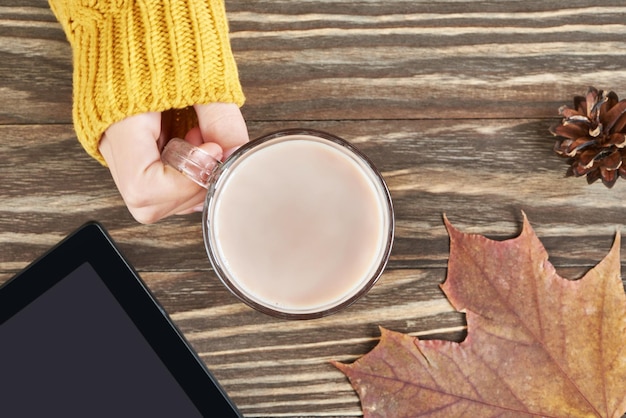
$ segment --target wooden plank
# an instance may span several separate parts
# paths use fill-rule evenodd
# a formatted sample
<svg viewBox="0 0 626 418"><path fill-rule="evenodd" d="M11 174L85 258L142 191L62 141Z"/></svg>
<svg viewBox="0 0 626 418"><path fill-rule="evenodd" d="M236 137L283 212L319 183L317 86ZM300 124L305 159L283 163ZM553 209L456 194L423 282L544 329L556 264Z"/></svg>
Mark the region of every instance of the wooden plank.
<svg viewBox="0 0 626 418"><path fill-rule="evenodd" d="M376 121L249 123L252 137L283 127L305 126L333 132L352 142L365 152L381 170L390 188L396 212L396 236L390 267L395 268L445 267L448 241L441 217L445 213L454 225L464 231L480 233L499 240L519 233L522 211L526 213L556 266L593 266L605 255L619 226L626 223L626 213L623 209L626 181L619 181L611 191L600 184L587 185L584 179L564 178L566 163L551 152L553 140L547 130L550 122L539 120L470 120L451 125L448 121ZM185 270L208 269L202 238L199 214L168 219L151 226L139 225L130 217L106 169L87 157L75 140L70 126L46 125L42 126L0 126L0 154L6 156L0 166L3 186L0 190L0 272L15 272L83 222L93 219L102 221L139 270ZM181 260L179 251L185 251L186 257Z"/></svg>
<svg viewBox="0 0 626 418"><path fill-rule="evenodd" d="M386 2L323 1L287 2L269 0L252 2L227 1L233 47L248 100L243 112L249 120L422 119L506 118L551 118L559 106L592 85L626 95L626 47L622 41L626 32L626 7L618 0L603 0L590 4L585 1L476 2L430 1L411 2L402 0ZM3 98L12 104L1 108L0 123L50 123L70 121L71 89L71 51L45 0L32 1L31 6L5 6L0 8L0 68Z"/></svg>

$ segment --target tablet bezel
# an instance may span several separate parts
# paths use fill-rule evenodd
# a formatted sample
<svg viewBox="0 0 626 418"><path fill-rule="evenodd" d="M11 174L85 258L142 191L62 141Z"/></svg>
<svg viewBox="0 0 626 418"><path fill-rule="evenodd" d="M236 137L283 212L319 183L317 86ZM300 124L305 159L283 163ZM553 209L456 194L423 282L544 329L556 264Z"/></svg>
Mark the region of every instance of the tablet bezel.
<svg viewBox="0 0 626 418"><path fill-rule="evenodd" d="M5 322L66 277L85 262L89 263L129 317L199 411L203 416L242 417L237 408L157 300L132 266L121 253L112 239L101 224L92 221L79 228L0 287L0 324Z"/></svg>

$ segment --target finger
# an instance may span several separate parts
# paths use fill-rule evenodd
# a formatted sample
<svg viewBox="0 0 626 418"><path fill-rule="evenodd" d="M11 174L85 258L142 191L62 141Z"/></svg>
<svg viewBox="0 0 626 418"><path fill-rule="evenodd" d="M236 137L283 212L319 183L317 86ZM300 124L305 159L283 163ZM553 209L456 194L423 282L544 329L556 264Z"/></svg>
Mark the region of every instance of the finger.
<svg viewBox="0 0 626 418"><path fill-rule="evenodd" d="M230 153L234 149L241 146L249 141L247 126L238 106L231 103L213 103L209 104L202 104L194 106L198 118L200 131L204 142L214 142L221 146L225 154Z"/></svg>
<svg viewBox="0 0 626 418"><path fill-rule="evenodd" d="M195 146L199 146L203 144L204 142L199 126L197 126L193 128L185 135L184 139L188 142Z"/></svg>

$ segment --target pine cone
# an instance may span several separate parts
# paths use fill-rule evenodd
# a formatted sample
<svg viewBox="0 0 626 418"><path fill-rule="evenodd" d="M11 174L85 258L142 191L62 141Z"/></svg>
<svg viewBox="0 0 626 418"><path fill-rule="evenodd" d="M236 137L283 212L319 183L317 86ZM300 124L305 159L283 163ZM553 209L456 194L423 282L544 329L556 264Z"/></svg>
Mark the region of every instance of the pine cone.
<svg viewBox="0 0 626 418"><path fill-rule="evenodd" d="M560 137L554 147L554 151L560 156L569 158L570 167L567 172L568 176L581 176L585 175L589 184L601 178L603 184L609 188L613 187L618 177L626 178L626 100L619 100L617 95L612 91L607 93L590 86L585 97L579 96L574 97L574 109L563 105L558 112L564 117L560 124L551 130L554 135Z"/></svg>

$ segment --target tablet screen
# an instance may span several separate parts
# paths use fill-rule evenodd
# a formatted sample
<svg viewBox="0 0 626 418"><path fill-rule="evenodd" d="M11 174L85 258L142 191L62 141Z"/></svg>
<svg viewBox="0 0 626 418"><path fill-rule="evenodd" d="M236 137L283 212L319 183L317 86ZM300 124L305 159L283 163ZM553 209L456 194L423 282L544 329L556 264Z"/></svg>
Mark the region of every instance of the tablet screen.
<svg viewBox="0 0 626 418"><path fill-rule="evenodd" d="M91 266L86 262L0 327L0 368L3 381L10 383L14 395L2 400L2 408L8 416L49 416L52 410L55 416L171 416L198 417L202 416L99 278Z"/></svg>
<svg viewBox="0 0 626 418"><path fill-rule="evenodd" d="M61 249L50 253L0 289L0 415L14 417L52 416L75 417L165 417L240 416L209 373L163 313L141 281L116 253L93 241L94 237L108 244L97 228L89 227L61 245ZM68 254L75 260L86 259L55 278L67 263ZM95 248L87 249L85 240L91 242Z"/></svg>

